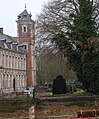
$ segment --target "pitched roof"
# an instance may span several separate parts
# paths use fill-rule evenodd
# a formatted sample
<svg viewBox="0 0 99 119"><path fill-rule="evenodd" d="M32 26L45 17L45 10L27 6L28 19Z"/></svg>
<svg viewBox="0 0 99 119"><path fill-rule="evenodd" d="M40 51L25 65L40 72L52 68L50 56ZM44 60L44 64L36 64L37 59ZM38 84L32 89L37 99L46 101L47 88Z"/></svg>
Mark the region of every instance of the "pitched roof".
<svg viewBox="0 0 99 119"><path fill-rule="evenodd" d="M31 17L32 15L28 13L26 9L22 12L22 13L18 15L18 21L32 21Z"/></svg>
<svg viewBox="0 0 99 119"><path fill-rule="evenodd" d="M5 34L1 34L0 32L0 48L1 48L13 51L15 52L26 53L26 49L25 51L24 46L21 46L21 48L17 42L16 38L13 37Z"/></svg>
<svg viewBox="0 0 99 119"><path fill-rule="evenodd" d="M17 42L14 37L4 34L0 33L0 40L5 39L7 40L5 41L10 41Z"/></svg>

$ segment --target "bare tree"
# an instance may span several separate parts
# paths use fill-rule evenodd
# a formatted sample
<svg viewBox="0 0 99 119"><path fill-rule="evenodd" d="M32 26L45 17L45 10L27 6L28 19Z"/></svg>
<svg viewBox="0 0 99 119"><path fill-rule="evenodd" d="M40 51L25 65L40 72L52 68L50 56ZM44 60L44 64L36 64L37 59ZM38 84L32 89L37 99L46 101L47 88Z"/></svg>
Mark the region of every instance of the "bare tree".
<svg viewBox="0 0 99 119"><path fill-rule="evenodd" d="M73 24L74 17L72 17L72 15L77 14L80 12L79 7L79 3L78 1L80 0L51 0L47 3L43 5L45 6L43 6L41 14L40 13L37 17L37 21L36 19L37 27L36 26L37 31L37 38L43 41L44 43L45 39L47 43L49 41L51 44L51 38L52 38L54 34L59 33L59 31L67 32ZM99 0L89 0L93 5L93 19L95 19L96 23L97 31L99 34ZM67 36L68 38L68 35Z"/></svg>
<svg viewBox="0 0 99 119"><path fill-rule="evenodd" d="M53 80L56 76L60 74L64 76L65 77L67 82L72 79L76 79L76 77L75 73L71 70L69 70L68 65L66 58L64 58L63 54L58 52L58 53L55 52L51 49L45 48L47 49L44 49L42 53L40 52L39 56L38 54L37 62L38 60L37 65L37 80L39 85L46 84L46 83L48 84L52 84Z"/></svg>

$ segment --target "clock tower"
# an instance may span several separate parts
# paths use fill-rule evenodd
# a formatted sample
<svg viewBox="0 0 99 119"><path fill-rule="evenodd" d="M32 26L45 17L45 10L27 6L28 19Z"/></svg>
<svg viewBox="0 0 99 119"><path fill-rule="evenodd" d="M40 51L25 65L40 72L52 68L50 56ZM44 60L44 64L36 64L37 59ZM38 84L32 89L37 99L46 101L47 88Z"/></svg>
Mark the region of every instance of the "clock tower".
<svg viewBox="0 0 99 119"><path fill-rule="evenodd" d="M17 22L17 32L19 40L18 43L19 41L19 45L21 45L25 48L26 52L26 64L27 84L28 87L33 86L37 85L36 84L36 65L35 50L35 22L36 21L32 20L31 16L33 16L27 12L26 7L25 5L25 9L20 15L19 13L18 18L16 22Z"/></svg>

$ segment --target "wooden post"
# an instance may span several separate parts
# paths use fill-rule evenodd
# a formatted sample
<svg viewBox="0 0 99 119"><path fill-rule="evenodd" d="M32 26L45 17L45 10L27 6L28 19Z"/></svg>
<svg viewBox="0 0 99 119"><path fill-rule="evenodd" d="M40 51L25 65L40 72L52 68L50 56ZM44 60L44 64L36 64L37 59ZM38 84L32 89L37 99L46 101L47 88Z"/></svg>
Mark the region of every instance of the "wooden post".
<svg viewBox="0 0 99 119"><path fill-rule="evenodd" d="M35 119L35 107L33 106L32 105L29 109L29 119Z"/></svg>

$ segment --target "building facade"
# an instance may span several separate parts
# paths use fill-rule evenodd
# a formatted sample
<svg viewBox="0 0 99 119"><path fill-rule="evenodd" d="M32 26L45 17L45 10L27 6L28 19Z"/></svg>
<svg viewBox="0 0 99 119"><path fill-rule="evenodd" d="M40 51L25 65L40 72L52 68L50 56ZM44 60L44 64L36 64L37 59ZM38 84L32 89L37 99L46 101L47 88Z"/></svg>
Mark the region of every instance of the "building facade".
<svg viewBox="0 0 99 119"><path fill-rule="evenodd" d="M23 46L18 45L18 43L10 36L3 34L3 32L0 32L0 91L1 91L0 93L9 93L14 91L13 88L13 81L15 78L15 91L20 91L24 90L24 89L26 86L27 81L26 70L26 52ZM4 30L1 27L2 31Z"/></svg>
<svg viewBox="0 0 99 119"><path fill-rule="evenodd" d="M28 14L28 13L25 7L25 9L19 16L18 14L17 25L17 31L18 35L17 39L3 33L3 28L0 28L0 93L9 93L15 91L22 91L27 87L31 86L35 86L36 84L36 65L35 60L36 62L35 49L35 23L31 18L31 14ZM14 88L15 85L15 90Z"/></svg>

